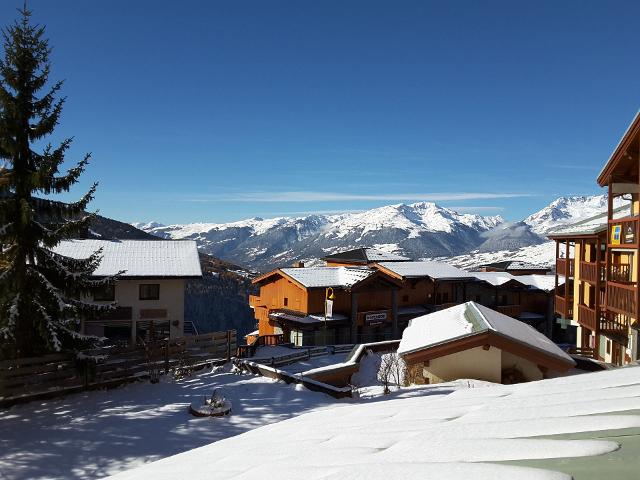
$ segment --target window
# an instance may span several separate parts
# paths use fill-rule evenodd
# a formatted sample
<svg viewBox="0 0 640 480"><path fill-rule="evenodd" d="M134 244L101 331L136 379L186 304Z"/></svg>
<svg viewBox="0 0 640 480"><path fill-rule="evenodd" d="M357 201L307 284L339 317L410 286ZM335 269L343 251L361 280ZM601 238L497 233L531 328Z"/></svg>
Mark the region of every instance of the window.
<svg viewBox="0 0 640 480"><path fill-rule="evenodd" d="M139 300L158 300L159 296L160 284L139 284Z"/></svg>
<svg viewBox="0 0 640 480"><path fill-rule="evenodd" d="M284 297L283 302L283 304L286 308L288 305L288 297Z"/></svg>
<svg viewBox="0 0 640 480"><path fill-rule="evenodd" d="M100 287L94 291L93 296L94 301L115 301L115 284L105 285Z"/></svg>

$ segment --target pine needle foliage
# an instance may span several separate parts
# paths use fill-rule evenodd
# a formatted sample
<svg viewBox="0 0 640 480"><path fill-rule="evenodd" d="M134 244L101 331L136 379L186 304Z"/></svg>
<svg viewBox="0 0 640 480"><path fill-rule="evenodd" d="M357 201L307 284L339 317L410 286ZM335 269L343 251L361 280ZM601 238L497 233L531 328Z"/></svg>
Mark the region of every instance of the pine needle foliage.
<svg viewBox="0 0 640 480"><path fill-rule="evenodd" d="M96 252L89 258L80 260L58 255L52 250L61 240L82 237L94 215L84 213L96 190L96 183L76 203L64 203L50 199L51 195L67 192L76 183L88 164L89 154L65 172L60 172L72 139L66 139L56 146L44 143L58 125L65 98L57 98L63 82L49 83L51 49L43 27L31 23L31 12L25 7L20 12L20 18L2 31L4 53L0 62L0 209L0 345L5 354L10 350L12 355L27 356L69 348L79 342L91 343L91 338L78 334L80 320L112 307L83 301L91 291L103 284L113 282L114 278L96 279L91 276L101 260L101 251ZM37 145L46 145L37 151Z"/></svg>

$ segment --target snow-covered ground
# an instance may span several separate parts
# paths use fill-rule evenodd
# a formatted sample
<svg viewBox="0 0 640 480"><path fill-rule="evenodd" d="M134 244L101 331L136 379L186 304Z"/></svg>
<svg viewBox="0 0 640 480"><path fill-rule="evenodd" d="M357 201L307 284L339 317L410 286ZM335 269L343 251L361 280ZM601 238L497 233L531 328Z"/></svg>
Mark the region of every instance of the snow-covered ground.
<svg viewBox="0 0 640 480"><path fill-rule="evenodd" d="M484 264L492 263L510 260L517 261L522 261L542 266L551 267L555 266L555 242L550 241L542 244L524 247L514 251L508 250L492 252L473 252L457 256L449 257L428 258L427 260L434 260L444 262L466 270L472 270Z"/></svg>
<svg viewBox="0 0 640 480"><path fill-rule="evenodd" d="M302 388L277 382L264 377L207 372L176 382L167 381L156 385L140 383L112 390L88 392L45 401L37 401L0 411L0 480L55 478L74 479L90 479L102 477L155 460L195 448L306 412L339 404L334 398ZM214 388L221 388L220 393L231 401L233 410L231 416L220 418L194 418L188 412L189 404L212 394ZM180 474L174 479L185 478Z"/></svg>
<svg viewBox="0 0 640 480"><path fill-rule="evenodd" d="M496 385L484 388L455 389L461 384L452 385L449 395L424 396L432 388L442 395L447 386L439 385L422 389L422 397L397 398L357 405L340 405L335 408L318 410L267 426L114 476L112 480L149 479L158 480L183 478L187 472L190 480L215 478L252 479L256 478L355 479L430 478L465 479L571 479L569 475L553 471L490 462L604 455L615 451L621 446L614 440L591 438L575 440L537 438L550 435L632 429L636 436L640 430L640 416L629 411L639 408L640 384L640 367L614 370L509 386ZM607 463L603 461L600 479L606 475ZM638 452L629 452L629 458L635 458Z"/></svg>

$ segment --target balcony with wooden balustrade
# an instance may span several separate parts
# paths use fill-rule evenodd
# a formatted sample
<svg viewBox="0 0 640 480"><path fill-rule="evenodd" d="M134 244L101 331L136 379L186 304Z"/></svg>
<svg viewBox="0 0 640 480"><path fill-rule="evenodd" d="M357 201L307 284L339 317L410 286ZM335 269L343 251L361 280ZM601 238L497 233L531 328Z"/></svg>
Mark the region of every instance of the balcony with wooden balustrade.
<svg viewBox="0 0 640 480"><path fill-rule="evenodd" d="M606 271L605 264L601 262L591 262L581 261L580 264L579 277L581 280L589 282L594 284L598 282L604 282L606 277L605 276Z"/></svg>
<svg viewBox="0 0 640 480"><path fill-rule="evenodd" d="M562 318L571 319L573 316L573 296L565 297L557 295L555 297L555 313L559 314Z"/></svg>
<svg viewBox="0 0 640 480"><path fill-rule="evenodd" d="M609 273L608 280L613 282L622 283L628 283L632 282L631 271L629 264L614 263L609 266Z"/></svg>
<svg viewBox="0 0 640 480"><path fill-rule="evenodd" d="M558 275L566 277L573 277L575 268L575 259L571 258L567 261L567 259L563 258L557 258L556 261L556 271ZM568 270L568 275L566 274Z"/></svg>
<svg viewBox="0 0 640 480"><path fill-rule="evenodd" d="M616 314L607 310L606 314L601 317L599 323L599 328L600 332L608 336L616 337L620 338L622 342L626 343L626 339L628 335L629 317L625 315Z"/></svg>
<svg viewBox="0 0 640 480"><path fill-rule="evenodd" d="M611 312L636 317L636 309L637 307L636 300L637 284L619 283L608 281L606 289L606 308Z"/></svg>
<svg viewBox="0 0 640 480"><path fill-rule="evenodd" d="M254 307L259 306L261 303L260 296L254 295L249 295L249 303L250 307Z"/></svg>
<svg viewBox="0 0 640 480"><path fill-rule="evenodd" d="M578 316L577 320L580 325L592 331L597 331L598 327L598 314L595 308L591 308L585 305L578 305Z"/></svg>

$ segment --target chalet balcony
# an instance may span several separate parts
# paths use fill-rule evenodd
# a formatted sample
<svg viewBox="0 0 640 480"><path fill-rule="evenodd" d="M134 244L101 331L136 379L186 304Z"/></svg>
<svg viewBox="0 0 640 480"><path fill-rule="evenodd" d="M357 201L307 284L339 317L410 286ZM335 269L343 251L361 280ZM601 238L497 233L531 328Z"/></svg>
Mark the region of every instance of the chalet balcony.
<svg viewBox="0 0 640 480"><path fill-rule="evenodd" d="M613 238L619 239L614 243L610 243L609 246L611 247L620 248L618 247L637 249L638 247L638 239L637 237L639 216L630 216L619 219L609 220L609 242L611 242ZM620 227L618 231L614 233L614 228L619 227Z"/></svg>
<svg viewBox="0 0 640 480"><path fill-rule="evenodd" d="M566 297L555 295L555 313L559 314L563 318L569 319L573 318L573 296L565 298Z"/></svg>
<svg viewBox="0 0 640 480"><path fill-rule="evenodd" d="M613 282L622 283L628 283L632 281L630 265L628 264L611 264L609 267L609 276L608 280Z"/></svg>
<svg viewBox="0 0 640 480"><path fill-rule="evenodd" d="M615 283L611 281L607 283L607 310L623 315L628 315L635 318L636 314L636 293L637 287L635 284Z"/></svg>
<svg viewBox="0 0 640 480"><path fill-rule="evenodd" d="M581 261L580 264L579 278L584 281L586 281L594 284L599 281L601 282L605 281L605 265L602 263L591 262Z"/></svg>
<svg viewBox="0 0 640 480"><path fill-rule="evenodd" d="M249 304L251 308L258 306L260 303L260 297L256 295L249 295Z"/></svg>
<svg viewBox="0 0 640 480"><path fill-rule="evenodd" d="M568 276L567 273L567 263L566 259L562 258L563 259L556 259L556 270L557 274L566 277L573 277L574 273L575 259L570 258L568 262Z"/></svg>
<svg viewBox="0 0 640 480"><path fill-rule="evenodd" d="M599 326L600 332L609 336L619 337L624 341L628 335L629 316L615 314L612 312L608 312L600 319Z"/></svg>
<svg viewBox="0 0 640 480"><path fill-rule="evenodd" d="M592 331L596 331L598 327L598 315L595 309L584 305L579 305L578 310L578 316L577 320L580 325Z"/></svg>
<svg viewBox="0 0 640 480"><path fill-rule="evenodd" d="M496 306L495 310L501 313L510 317L517 318L519 317L521 313L521 309L520 305L505 305L501 306Z"/></svg>

